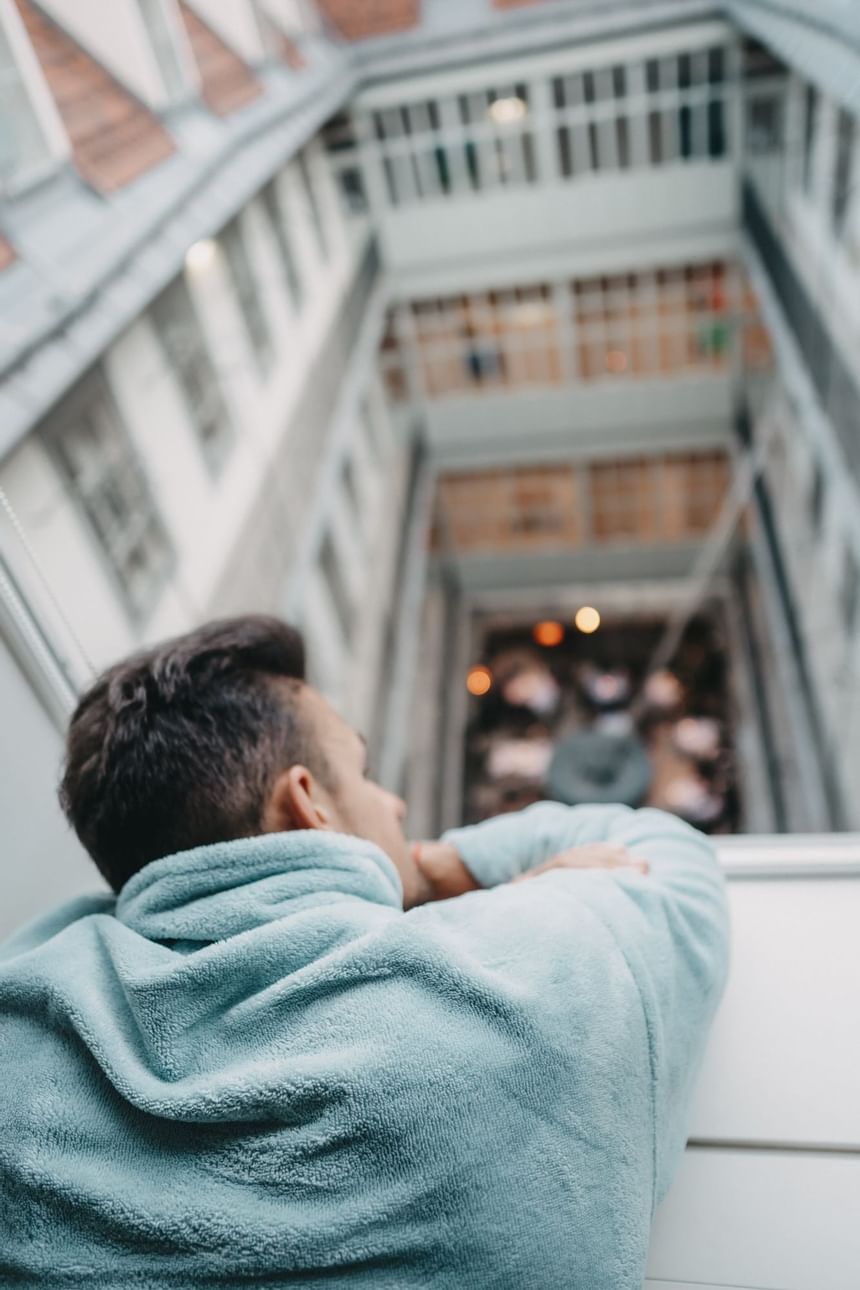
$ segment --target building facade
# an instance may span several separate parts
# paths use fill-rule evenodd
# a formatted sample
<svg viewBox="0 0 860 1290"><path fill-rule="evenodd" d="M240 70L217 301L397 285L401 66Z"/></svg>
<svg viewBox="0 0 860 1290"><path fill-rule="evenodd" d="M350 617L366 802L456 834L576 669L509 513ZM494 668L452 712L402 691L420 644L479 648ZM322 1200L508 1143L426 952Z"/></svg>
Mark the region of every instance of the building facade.
<svg viewBox="0 0 860 1290"><path fill-rule="evenodd" d="M858 846L860 811L852 788L860 770L860 16L842 0L287 0L0 0L0 781L5 861L0 935L97 880L55 803L64 727L79 692L116 657L213 616L252 610L286 615L306 632L312 678L368 736L378 778L408 796L412 837L458 821L463 806L464 734L475 709L463 682L487 634L596 605L654 661L665 660L694 616L723 640L745 834L718 840L732 907L734 971L707 1056L680 1178L656 1216L647 1286L849 1290L858 1272L857 954Z"/></svg>
<svg viewBox="0 0 860 1290"><path fill-rule="evenodd" d="M0 0L4 135L0 172L2 669L20 746L9 754L8 811L31 865L9 922L40 907L43 879L72 847L51 805L63 720L91 674L122 653L211 616L254 609L287 614L307 632L314 679L370 736L384 779L408 793L420 828L432 829L456 815L457 747L466 701L452 678L466 672L477 620L515 605L534 613L590 597L679 616L707 600L719 602L729 624L741 759L755 789L746 827L829 830L858 825L851 787L860 759L857 472L860 218L855 25L836 0L812 17L796 7L672 0L650 3L308 3L298 0L121 0L109 6L50 0Z"/></svg>

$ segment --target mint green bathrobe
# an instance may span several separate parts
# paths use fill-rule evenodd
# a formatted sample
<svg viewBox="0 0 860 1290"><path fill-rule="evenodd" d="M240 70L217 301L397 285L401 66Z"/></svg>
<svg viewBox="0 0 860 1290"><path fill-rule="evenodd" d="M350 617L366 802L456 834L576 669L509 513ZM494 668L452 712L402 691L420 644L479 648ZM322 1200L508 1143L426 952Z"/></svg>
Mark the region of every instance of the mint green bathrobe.
<svg viewBox="0 0 860 1290"><path fill-rule="evenodd" d="M270 835L183 853L149 864L119 894L78 900L22 931L0 953L0 1286L57 1288L302 1286L464 1290L641 1290L652 1214L682 1152L691 1088L726 972L727 926L723 886L708 840L660 812L545 804L449 835L485 890L403 913L397 870L372 843L321 832ZM624 844L651 863L651 873L557 870L522 885L506 880L572 844L606 840Z"/></svg>

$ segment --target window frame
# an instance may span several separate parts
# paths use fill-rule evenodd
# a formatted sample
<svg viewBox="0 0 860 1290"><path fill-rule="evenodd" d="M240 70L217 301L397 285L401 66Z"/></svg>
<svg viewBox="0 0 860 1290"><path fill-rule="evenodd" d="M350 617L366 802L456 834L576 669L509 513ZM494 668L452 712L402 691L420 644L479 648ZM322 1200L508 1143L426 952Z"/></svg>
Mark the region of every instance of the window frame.
<svg viewBox="0 0 860 1290"><path fill-rule="evenodd" d="M329 596L341 633L343 645L349 648L352 639L356 616L356 605L350 591L347 579L343 570L341 558L333 532L328 527L321 542L316 562L322 582Z"/></svg>
<svg viewBox="0 0 860 1290"><path fill-rule="evenodd" d="M89 371L38 428L39 437L91 537L94 551L114 586L130 620L139 627L151 617L176 567L176 549L142 462L103 370L97 366ZM99 471L94 480L83 479L84 471L76 469L63 443L75 425L88 422L98 441L100 433L97 413L102 413L101 428L108 424L113 442L109 453L103 453ZM124 541L125 552L118 552L105 527L102 506L110 507L109 491L116 486L117 474L120 480L119 494L127 504L130 492L138 494L134 502L143 505L131 538ZM126 563L138 544L153 535L161 549L154 554L160 563L142 595L134 594Z"/></svg>
<svg viewBox="0 0 860 1290"><path fill-rule="evenodd" d="M148 47L152 55L165 96L165 106L168 110L182 106L194 98L199 92L199 83L194 58L187 40L184 27L173 7L164 0L137 0L137 9ZM166 44L171 53L178 79L176 86L172 87L170 78L165 72L161 53ZM151 13L155 8L161 16L163 42L145 14L147 10Z"/></svg>
<svg viewBox="0 0 860 1290"><path fill-rule="evenodd" d="M219 477L236 442L235 424L226 400L222 383L204 333L192 292L184 274L180 272L162 291L149 307L148 318L158 338L164 359L177 385L182 403L207 467L213 477ZM212 416L202 417L200 403L193 389L195 378L190 372L197 367L204 369L204 383L213 411ZM188 332L193 342L193 353L179 358L179 347L168 334L172 329ZM164 321L165 308L177 297L181 297L180 313L186 316ZM215 424L219 428L212 434L207 433L206 426Z"/></svg>
<svg viewBox="0 0 860 1290"><path fill-rule="evenodd" d="M313 161L309 147L306 146L298 152L295 158L296 169L308 217L308 221L311 225L320 260L325 264L331 259L331 247L319 195L316 190Z"/></svg>
<svg viewBox="0 0 860 1290"><path fill-rule="evenodd" d="M235 302L242 320L243 330L253 365L261 381L265 382L272 372L275 358L275 339L272 325L263 301L263 291L256 272L251 252L247 243L243 221L243 212L239 211L219 232L217 240L222 252Z"/></svg>
<svg viewBox="0 0 860 1290"><path fill-rule="evenodd" d="M280 264L292 307L296 314L300 313L305 299L305 287L296 253L291 241L291 229L281 182L281 176L275 174L259 192L260 204L277 247Z"/></svg>
<svg viewBox="0 0 860 1290"><path fill-rule="evenodd" d="M6 43L9 53L10 83L20 91L32 116L34 124L45 145L45 156L21 169L14 169L6 176L0 170L0 196L15 196L37 185L54 173L71 154L71 146L54 99L47 85L37 56L29 40L22 19L11 0L0 0L0 42Z"/></svg>

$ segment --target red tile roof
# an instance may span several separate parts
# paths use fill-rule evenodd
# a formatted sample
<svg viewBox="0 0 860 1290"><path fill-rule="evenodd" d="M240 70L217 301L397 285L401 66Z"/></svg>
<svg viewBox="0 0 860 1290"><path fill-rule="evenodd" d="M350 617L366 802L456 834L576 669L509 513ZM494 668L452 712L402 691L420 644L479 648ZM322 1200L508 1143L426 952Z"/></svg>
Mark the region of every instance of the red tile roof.
<svg viewBox="0 0 860 1290"><path fill-rule="evenodd" d="M31 42L57 106L71 144L74 163L83 177L100 191L113 191L126 185L173 153L175 144L156 117L71 38L29 0L15 0Z"/></svg>
<svg viewBox="0 0 860 1290"><path fill-rule="evenodd" d="M200 76L203 100L210 109L219 116L227 116L257 98L262 92L262 86L245 62L214 32L184 0L180 0L180 9Z"/></svg>
<svg viewBox="0 0 860 1290"><path fill-rule="evenodd" d="M334 27L348 40L359 40L403 30L416 25L420 17L420 0L318 0L318 6Z"/></svg>
<svg viewBox="0 0 860 1290"><path fill-rule="evenodd" d="M0 272L9 267L17 258L14 248L8 240L0 234Z"/></svg>

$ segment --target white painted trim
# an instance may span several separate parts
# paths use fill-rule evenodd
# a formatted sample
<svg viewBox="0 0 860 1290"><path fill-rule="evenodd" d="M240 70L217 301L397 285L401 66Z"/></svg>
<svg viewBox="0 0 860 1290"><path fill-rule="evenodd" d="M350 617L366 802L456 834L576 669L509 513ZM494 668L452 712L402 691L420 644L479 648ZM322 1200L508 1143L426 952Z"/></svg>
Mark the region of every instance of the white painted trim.
<svg viewBox="0 0 860 1290"><path fill-rule="evenodd" d="M445 70L373 85L357 94L353 107L367 109L395 106L421 99L464 93L510 82L531 81L537 77L548 77L620 63L628 64L644 58L690 52L717 44L728 44L732 37L733 28L723 21L708 21L611 39L598 38L576 45L565 44L545 53L477 63L469 67L450 67Z"/></svg>
<svg viewBox="0 0 860 1290"><path fill-rule="evenodd" d="M55 163L70 156L71 146L54 99L49 89L40 64L17 9L12 0L0 0L0 25L7 40L14 60L20 73L22 82L45 138L50 156ZM8 187L17 190L28 186L42 177L48 167L39 168L30 174L25 174L19 183L14 177Z"/></svg>
<svg viewBox="0 0 860 1290"><path fill-rule="evenodd" d="M715 838L722 870L730 880L735 880L848 878L860 878L860 834L823 834L740 835Z"/></svg>

